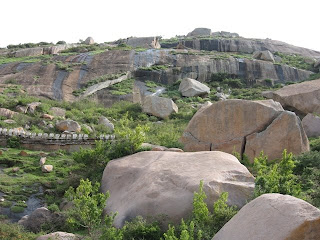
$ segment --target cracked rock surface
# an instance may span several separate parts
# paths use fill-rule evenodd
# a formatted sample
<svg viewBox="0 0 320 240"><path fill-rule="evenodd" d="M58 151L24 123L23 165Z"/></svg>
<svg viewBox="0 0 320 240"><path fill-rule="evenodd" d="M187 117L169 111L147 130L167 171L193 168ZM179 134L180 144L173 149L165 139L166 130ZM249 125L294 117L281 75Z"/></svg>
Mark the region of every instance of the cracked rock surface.
<svg viewBox="0 0 320 240"><path fill-rule="evenodd" d="M309 143L305 133L301 125L300 119L292 112L285 111L279 103L272 100L253 101L243 100L234 100L221 101L200 109L194 116L189 123L180 140L184 145L184 151L208 151L217 150L229 153L236 151L243 156L244 153L248 155L250 160L259 155L262 150L268 156L270 160L281 157L284 149L297 154L309 150Z"/></svg>
<svg viewBox="0 0 320 240"><path fill-rule="evenodd" d="M308 203L300 199L287 195L277 194L271 193L273 194L265 194L259 197L247 204L216 234L212 240L266 240L316 240L320 239L320 210Z"/></svg>

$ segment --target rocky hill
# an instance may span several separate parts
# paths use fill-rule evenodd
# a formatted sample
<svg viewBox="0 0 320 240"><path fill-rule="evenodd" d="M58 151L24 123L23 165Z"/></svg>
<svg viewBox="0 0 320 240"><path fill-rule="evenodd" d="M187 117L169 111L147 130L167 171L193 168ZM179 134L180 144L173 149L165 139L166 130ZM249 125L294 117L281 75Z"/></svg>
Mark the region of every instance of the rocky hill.
<svg viewBox="0 0 320 240"><path fill-rule="evenodd" d="M0 51L0 239L44 240L49 239L95 239L122 240L142 239L185 240L216 240L256 239L293 240L297 239L320 240L320 107L320 52L268 39L247 39L236 33L212 31L206 28L198 28L183 36L165 39L159 37L131 38L96 44L91 36L77 44L67 44L61 41L56 44L42 42L12 45Z"/></svg>

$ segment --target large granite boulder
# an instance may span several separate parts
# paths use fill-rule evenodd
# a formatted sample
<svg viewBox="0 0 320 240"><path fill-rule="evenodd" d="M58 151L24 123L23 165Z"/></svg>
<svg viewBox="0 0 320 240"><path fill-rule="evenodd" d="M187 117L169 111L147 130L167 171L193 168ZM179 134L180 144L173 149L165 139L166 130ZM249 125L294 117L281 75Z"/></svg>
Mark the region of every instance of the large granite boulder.
<svg viewBox="0 0 320 240"><path fill-rule="evenodd" d="M302 124L305 131L308 137L319 137L320 135L320 117L310 113L308 113L302 120Z"/></svg>
<svg viewBox="0 0 320 240"><path fill-rule="evenodd" d="M320 113L320 79L316 80L310 81L289 85L282 88L274 92L273 92L272 96L273 100L280 102L283 107L287 109L291 110L302 116L304 116L309 113Z"/></svg>
<svg viewBox="0 0 320 240"><path fill-rule="evenodd" d="M261 60L275 62L275 59L273 54L268 50L264 51L258 51L254 52L253 57L253 58Z"/></svg>
<svg viewBox="0 0 320 240"><path fill-rule="evenodd" d="M210 88L204 84L196 80L190 78L186 78L182 80L179 86L179 90L183 96L189 97L200 96L205 95L210 93Z"/></svg>
<svg viewBox="0 0 320 240"><path fill-rule="evenodd" d="M296 240L316 240L320 239L320 210L317 208L302 200L288 195L274 194L264 194L246 205L214 236L212 240Z"/></svg>
<svg viewBox="0 0 320 240"><path fill-rule="evenodd" d="M80 238L75 235L71 233L61 232L54 232L52 233L40 236L37 238L35 239L38 240L79 240Z"/></svg>
<svg viewBox="0 0 320 240"><path fill-rule="evenodd" d="M172 113L176 113L178 112L178 108L177 106L171 99L167 98L150 95L146 96L143 100L142 107L143 112L149 113L150 114L161 118L165 118L169 117Z"/></svg>
<svg viewBox="0 0 320 240"><path fill-rule="evenodd" d="M254 178L247 169L232 155L223 152L213 151L191 153L160 151L147 151L138 153L118 159L110 161L104 171L101 186L102 192L110 191L110 196L106 208L106 212L118 212L115 221L115 225L119 227L123 225L125 221L140 215L144 217L152 216L154 217L167 216L166 220L175 223L179 223L183 217L185 220L191 214L193 206L192 205L194 192L198 190L200 181L203 180L204 184L204 190L207 195L207 202L211 207L218 198L222 192L229 192L228 204L232 205L243 206L252 196L254 188Z"/></svg>
<svg viewBox="0 0 320 240"><path fill-rule="evenodd" d="M275 159L281 157L284 149L286 149L294 154L298 154L309 151L309 142L301 123L300 119L292 112L284 111L263 131L254 133L246 137L246 142L245 149L244 153L251 159L259 155L262 149L266 155L268 155L269 159Z"/></svg>
<svg viewBox="0 0 320 240"><path fill-rule="evenodd" d="M195 28L193 31L188 33L187 35L188 37L193 36L210 36L211 34L211 29L207 28Z"/></svg>
<svg viewBox="0 0 320 240"><path fill-rule="evenodd" d="M71 120L63 120L61 121L60 121L56 123L56 127L58 130L62 132L66 131L71 132L75 132L79 133L81 131L81 127L79 123L75 121Z"/></svg>
<svg viewBox="0 0 320 240"><path fill-rule="evenodd" d="M184 145L184 151L203 151L218 150L230 153L236 151L242 155L246 153L252 161L262 150L266 155L270 156L269 160L276 158L281 158L283 149L287 149L289 152L300 153L309 150L309 143L302 127L299 119L292 113L284 111L282 107L279 103L272 100L253 101L243 100L225 100L202 108L195 114L189 123L180 140ZM281 134L281 138L280 144L273 144L280 139L272 137L277 137ZM290 138L297 137L293 142L286 141L286 138ZM250 143L253 139L257 140L257 147ZM270 131L276 131L276 133L271 134ZM290 128L285 124L289 124ZM262 144L265 142L269 144Z"/></svg>
<svg viewBox="0 0 320 240"><path fill-rule="evenodd" d="M93 38L92 37L88 37L85 41L84 43L88 45L91 45L95 43Z"/></svg>
<svg viewBox="0 0 320 240"><path fill-rule="evenodd" d="M5 108L0 108L0 116L8 118L12 118L14 116L18 114L18 113Z"/></svg>

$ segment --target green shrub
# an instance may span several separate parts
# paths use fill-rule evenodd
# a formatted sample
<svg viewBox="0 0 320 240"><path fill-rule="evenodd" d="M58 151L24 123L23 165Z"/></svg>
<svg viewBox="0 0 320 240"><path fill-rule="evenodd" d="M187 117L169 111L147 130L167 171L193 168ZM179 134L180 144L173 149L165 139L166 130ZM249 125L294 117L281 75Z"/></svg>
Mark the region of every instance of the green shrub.
<svg viewBox="0 0 320 240"><path fill-rule="evenodd" d="M160 239L161 235L161 230L159 225L158 222L149 223L144 219L140 216L139 216L129 222L126 222L122 229L123 238L124 240L139 239L152 240L156 239Z"/></svg>
<svg viewBox="0 0 320 240"><path fill-rule="evenodd" d="M67 222L72 226L78 228L85 228L90 236L91 238L95 235L97 230L101 227L103 210L109 197L109 191L105 194L99 192L100 185L97 181L94 185L88 180L82 180L76 190L71 187L68 190L65 195L69 201L73 201L74 207L68 210L68 215Z"/></svg>
<svg viewBox="0 0 320 240"><path fill-rule="evenodd" d="M7 240L32 240L36 239L39 234L35 234L30 232L27 232L21 225L17 224L10 223L3 220L0 220L0 239Z"/></svg>
<svg viewBox="0 0 320 240"><path fill-rule="evenodd" d="M291 195L297 197L302 197L301 192L301 188L297 181L297 177L293 173L295 166L292 153L287 154L287 150L284 150L282 158L279 163L267 164L268 158L262 152L259 157L255 158L254 161L253 169L256 174L255 185L255 197L259 196L266 193L278 193Z"/></svg>
<svg viewBox="0 0 320 240"><path fill-rule="evenodd" d="M11 148L20 148L21 144L20 142L20 138L16 136L14 136L10 137L7 141L7 146Z"/></svg>
<svg viewBox="0 0 320 240"><path fill-rule="evenodd" d="M229 87L236 88L242 88L244 85L241 79L237 79L227 78L228 79L224 79L222 82L222 84L225 84L229 86Z"/></svg>

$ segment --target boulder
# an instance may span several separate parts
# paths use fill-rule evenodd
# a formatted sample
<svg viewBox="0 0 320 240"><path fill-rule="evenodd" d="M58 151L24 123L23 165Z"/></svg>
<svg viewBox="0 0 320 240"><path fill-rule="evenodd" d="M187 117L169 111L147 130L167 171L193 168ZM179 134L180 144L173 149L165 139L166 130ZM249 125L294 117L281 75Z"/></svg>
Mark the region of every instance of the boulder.
<svg viewBox="0 0 320 240"><path fill-rule="evenodd" d="M56 127L59 131L63 132L66 131L71 132L75 132L79 133L81 131L81 127L78 122L71 120L64 120L60 121L56 123Z"/></svg>
<svg viewBox="0 0 320 240"><path fill-rule="evenodd" d="M34 232L38 232L41 231L41 227L43 224L47 224L51 222L52 220L52 215L51 211L44 207L40 207L42 208L38 208L29 215L31 216L24 216L20 221L19 219L18 224L20 224L29 230Z"/></svg>
<svg viewBox="0 0 320 240"><path fill-rule="evenodd" d="M196 36L210 36L211 34L211 29L207 28L195 28L193 31L188 33L187 36L187 37Z"/></svg>
<svg viewBox="0 0 320 240"><path fill-rule="evenodd" d="M84 43L88 45L91 45L95 43L93 38L92 37L88 37L85 41Z"/></svg>
<svg viewBox="0 0 320 240"><path fill-rule="evenodd" d="M52 120L54 119L54 116L47 114L43 114L41 117L45 119Z"/></svg>
<svg viewBox="0 0 320 240"><path fill-rule="evenodd" d="M35 239L38 240L79 240L80 238L75 235L71 233L61 232L54 232L52 233L40 236L37 238Z"/></svg>
<svg viewBox="0 0 320 240"><path fill-rule="evenodd" d="M19 155L21 156L25 156L24 157L29 155L27 152L22 150L23 151L20 151Z"/></svg>
<svg viewBox="0 0 320 240"><path fill-rule="evenodd" d="M268 99L272 99L273 95L273 91L264 91L260 94L265 98Z"/></svg>
<svg viewBox="0 0 320 240"><path fill-rule="evenodd" d="M320 135L320 117L310 113L308 113L302 120L302 124L305 131L308 137L319 137Z"/></svg>
<svg viewBox="0 0 320 240"><path fill-rule="evenodd" d="M137 48L135 47L150 48L159 49L161 46L158 37L131 37L126 40L126 44L132 47Z"/></svg>
<svg viewBox="0 0 320 240"><path fill-rule="evenodd" d="M5 108L0 108L0 116L8 118L12 118L14 116L18 114L18 113Z"/></svg>
<svg viewBox="0 0 320 240"><path fill-rule="evenodd" d="M271 100L253 101L232 99L219 102L200 108L190 121L180 140L184 145L184 151L203 151L218 150L230 153L235 151L243 155L243 153L250 153L251 160L263 150L266 155L270 155L269 161L271 157L280 158L284 149L298 153L308 151L309 147L309 143L301 126L300 122L293 113L287 112L280 117L281 114L285 112L280 104ZM260 141L270 143L272 146L261 144L254 148L249 144L252 150L247 149L249 135L249 141L254 137ZM270 129L278 132L271 136L281 135L283 140L280 144L274 144L275 139L268 136ZM290 142L285 141L286 137L293 137L297 137L296 141ZM293 128L289 128L284 124L289 124Z"/></svg>
<svg viewBox="0 0 320 240"><path fill-rule="evenodd" d="M187 219L190 215L192 211L193 193L198 190L200 181L203 180L204 184L204 190L207 195L207 203L211 206L219 197L222 192L229 192L228 204L241 207L251 198L254 188L254 178L248 170L232 155L223 152L213 151L191 153L181 152L157 151L145 151L118 159L110 161L107 165L104 171L101 186L101 192L110 191L110 196L106 208L106 212L118 212L114 222L116 227L121 227L125 221L140 215L144 217L151 216L167 216L167 221L180 224L181 218Z"/></svg>
<svg viewBox="0 0 320 240"><path fill-rule="evenodd" d="M5 123L10 124L15 124L16 122L16 121L11 119L7 119L2 121Z"/></svg>
<svg viewBox="0 0 320 240"><path fill-rule="evenodd" d="M89 125L85 124L83 124L83 127L86 129L91 133L93 132L93 130Z"/></svg>
<svg viewBox="0 0 320 240"><path fill-rule="evenodd" d="M253 58L261 60L275 62L274 55L268 50L264 51L257 51L253 53Z"/></svg>
<svg viewBox="0 0 320 240"><path fill-rule="evenodd" d="M149 95L145 97L143 101L142 108L143 112L149 113L150 114L161 118L165 118L169 117L172 113L176 113L178 112L178 108L177 106L171 99L167 98Z"/></svg>
<svg viewBox="0 0 320 240"><path fill-rule="evenodd" d="M304 116L310 113L316 113L320 114L320 79L315 80L303 82L286 86L274 92L272 98L276 101L280 102L283 107L287 109L291 110L302 116Z"/></svg>
<svg viewBox="0 0 320 240"><path fill-rule="evenodd" d="M39 161L39 163L41 167L45 164L46 160L46 157L41 157Z"/></svg>
<svg viewBox="0 0 320 240"><path fill-rule="evenodd" d="M53 171L53 165L42 165L41 169L43 173L49 173ZM41 165L41 162L40 163Z"/></svg>
<svg viewBox="0 0 320 240"><path fill-rule="evenodd" d="M27 104L27 112L34 114L36 110L37 107L41 105L41 102L33 102L29 104Z"/></svg>
<svg viewBox="0 0 320 240"><path fill-rule="evenodd" d="M182 80L179 86L179 90L183 96L189 97L200 96L206 95L210 93L210 88L204 84L196 80L190 78L186 78Z"/></svg>
<svg viewBox="0 0 320 240"><path fill-rule="evenodd" d="M301 153L309 151L309 142L301 123L300 119L292 112L284 111L264 130L260 132L254 133L246 137L246 142L245 149L244 153L251 159L259 155L262 149L269 159L275 159L281 157L284 149L297 155Z"/></svg>
<svg viewBox="0 0 320 240"><path fill-rule="evenodd" d="M308 203L300 199L288 195L274 194L265 194L259 197L247 204L214 236L212 240L271 240L316 240L320 239L320 210Z"/></svg>
<svg viewBox="0 0 320 240"><path fill-rule="evenodd" d="M51 109L50 107L50 112L51 112L53 116L60 117L64 118L66 113L66 110L62 108L56 107L52 107Z"/></svg>
<svg viewBox="0 0 320 240"><path fill-rule="evenodd" d="M25 106L18 105L17 107L16 105L16 110L21 113L24 113L24 115L27 111L27 107Z"/></svg>
<svg viewBox="0 0 320 240"><path fill-rule="evenodd" d="M113 123L108 120L109 119L103 116L102 115L99 119L98 123L101 125L105 126L111 130L112 131L114 130L114 126Z"/></svg>

